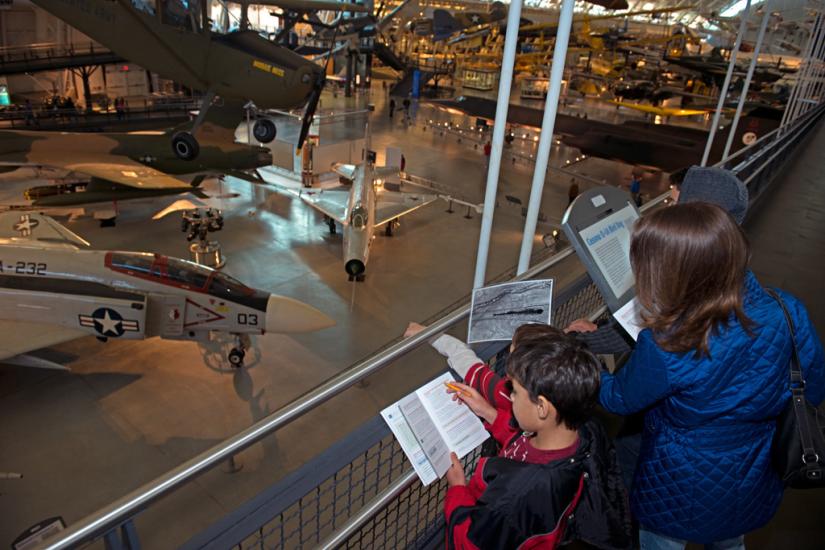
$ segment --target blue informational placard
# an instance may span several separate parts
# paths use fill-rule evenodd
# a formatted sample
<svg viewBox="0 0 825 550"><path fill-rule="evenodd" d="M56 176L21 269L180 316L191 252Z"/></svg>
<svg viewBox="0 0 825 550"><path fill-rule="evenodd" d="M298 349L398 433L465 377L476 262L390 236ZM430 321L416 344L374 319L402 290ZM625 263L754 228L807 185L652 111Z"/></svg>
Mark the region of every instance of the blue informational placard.
<svg viewBox="0 0 825 550"><path fill-rule="evenodd" d="M411 94L413 98L419 98L420 96L421 74L420 70L416 69L413 72L413 76Z"/></svg>

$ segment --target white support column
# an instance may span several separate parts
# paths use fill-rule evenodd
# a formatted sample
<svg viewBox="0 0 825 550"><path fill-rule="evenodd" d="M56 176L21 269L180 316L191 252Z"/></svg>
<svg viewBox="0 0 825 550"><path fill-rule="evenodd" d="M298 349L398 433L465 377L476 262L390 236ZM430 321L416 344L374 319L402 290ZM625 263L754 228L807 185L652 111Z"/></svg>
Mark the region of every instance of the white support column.
<svg viewBox="0 0 825 550"><path fill-rule="evenodd" d="M573 17L574 0L563 0L557 31L548 90L543 117L542 125L526 218L518 265L517 274L525 272L529 267L536 227L551 149L555 122L561 90L563 74Z"/></svg>
<svg viewBox="0 0 825 550"><path fill-rule="evenodd" d="M730 152L743 108L746 101L749 88L758 60L759 55L766 31L767 25L771 15L772 0L769 0L764 7L764 12L758 35L744 84L742 88L734 118L728 130L728 135L724 151L722 155L722 159L726 159Z"/></svg>
<svg viewBox="0 0 825 550"><path fill-rule="evenodd" d="M522 7L522 0L513 0L509 6L505 43L501 68L496 110L486 184L484 208L482 218L474 280L474 289L484 285L485 279L497 190L504 139L504 135L508 111L519 26Z"/></svg>
<svg viewBox="0 0 825 550"><path fill-rule="evenodd" d="M742 40L747 29L747 21L751 4L751 0L747 0L745 7L740 14L741 20L740 25L733 49L730 54L730 58L728 67L722 88L721 88L716 110L714 114L706 145L701 162L701 166L706 166L708 161L718 127L721 114L726 99Z"/></svg>

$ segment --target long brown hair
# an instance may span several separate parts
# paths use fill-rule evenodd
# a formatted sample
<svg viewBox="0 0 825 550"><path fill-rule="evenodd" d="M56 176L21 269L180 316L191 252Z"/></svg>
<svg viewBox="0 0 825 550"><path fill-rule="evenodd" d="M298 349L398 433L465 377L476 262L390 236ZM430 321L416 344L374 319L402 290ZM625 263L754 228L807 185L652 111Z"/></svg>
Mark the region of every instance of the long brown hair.
<svg viewBox="0 0 825 550"><path fill-rule="evenodd" d="M749 244L742 230L728 213L714 205L702 202L690 202L660 210L639 220L634 229L630 251L630 258L636 281L636 292L644 311L642 315L643 325L651 330L658 345L667 351L676 352L696 351L697 356L709 354L708 341L711 334L732 320L732 315L748 330L753 323L743 311L744 279L749 258Z"/></svg>

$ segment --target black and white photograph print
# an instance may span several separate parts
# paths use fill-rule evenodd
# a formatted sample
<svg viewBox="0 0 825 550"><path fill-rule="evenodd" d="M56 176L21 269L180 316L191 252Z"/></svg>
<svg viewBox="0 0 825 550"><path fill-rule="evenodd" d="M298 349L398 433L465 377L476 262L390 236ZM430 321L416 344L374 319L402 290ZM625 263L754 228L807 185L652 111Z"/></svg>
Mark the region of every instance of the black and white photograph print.
<svg viewBox="0 0 825 550"><path fill-rule="evenodd" d="M477 289L473 292L469 324L468 344L489 341L505 341L511 339L516 329L523 324L530 323L550 324L553 286L553 279L546 279L500 284Z"/></svg>

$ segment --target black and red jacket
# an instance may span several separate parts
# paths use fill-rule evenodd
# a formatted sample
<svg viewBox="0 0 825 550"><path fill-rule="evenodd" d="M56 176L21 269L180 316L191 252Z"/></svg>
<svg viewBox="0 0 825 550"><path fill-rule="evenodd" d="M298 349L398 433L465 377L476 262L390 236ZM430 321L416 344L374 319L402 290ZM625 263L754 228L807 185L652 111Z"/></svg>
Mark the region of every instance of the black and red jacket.
<svg viewBox="0 0 825 550"><path fill-rule="evenodd" d="M616 461L615 452L602 426L597 421L590 421L579 430L579 446L573 457L544 464L532 464L499 457L481 458L467 486L450 487L445 498L445 513L447 521L447 545L449 549L520 549L553 548L562 543L579 539L600 549L622 549L631 547L631 527L627 496ZM493 425L486 426L492 435L506 447L509 442L504 437L515 438L521 434L506 422L512 413L502 379L492 374L489 369L472 367L464 380L480 391L500 412Z"/></svg>

